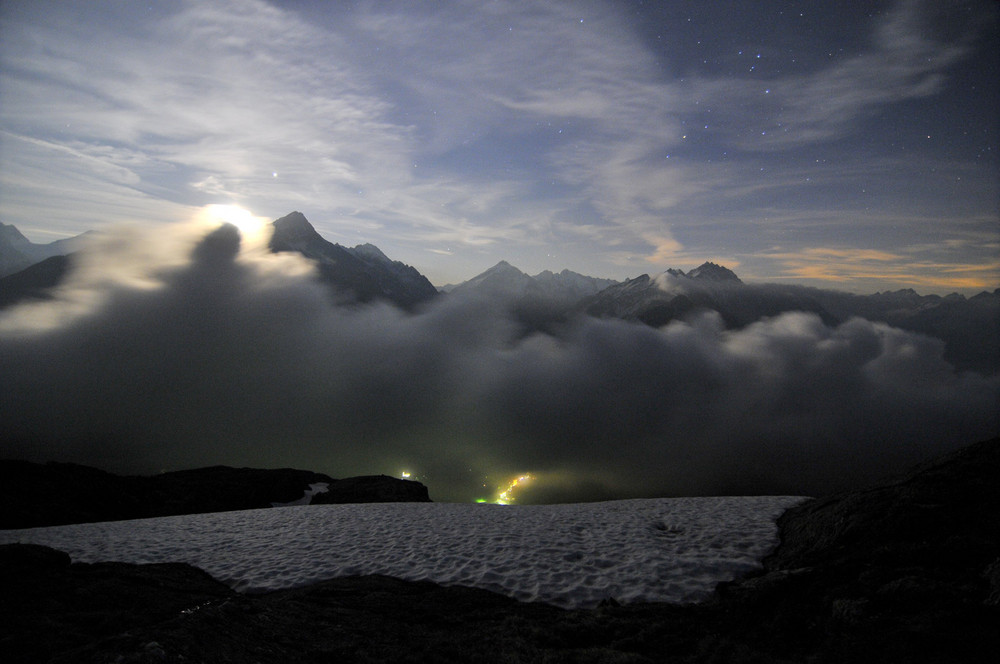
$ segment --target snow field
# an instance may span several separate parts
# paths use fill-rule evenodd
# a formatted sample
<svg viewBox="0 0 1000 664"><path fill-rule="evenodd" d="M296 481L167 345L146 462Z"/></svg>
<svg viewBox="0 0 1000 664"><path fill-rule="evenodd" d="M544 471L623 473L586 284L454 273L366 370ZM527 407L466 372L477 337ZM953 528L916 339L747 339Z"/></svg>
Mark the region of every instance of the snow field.
<svg viewBox="0 0 1000 664"><path fill-rule="evenodd" d="M199 567L240 591L259 592L299 586L335 577L370 574L484 588L526 601L541 601L568 608L593 606L610 597L620 602L687 602L705 599L718 583L759 568L761 559L777 544L776 518L802 498L764 496L650 499L555 505L507 506L454 503L395 503L300 506L19 530L0 531L0 543L27 542L47 545L68 552L75 562L121 561L134 563L185 562Z"/></svg>

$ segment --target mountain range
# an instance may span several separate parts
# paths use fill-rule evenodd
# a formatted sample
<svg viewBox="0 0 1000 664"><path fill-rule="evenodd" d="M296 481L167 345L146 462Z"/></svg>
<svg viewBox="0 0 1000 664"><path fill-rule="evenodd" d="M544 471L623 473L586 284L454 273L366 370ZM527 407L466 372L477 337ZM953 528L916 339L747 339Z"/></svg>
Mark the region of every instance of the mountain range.
<svg viewBox="0 0 1000 664"><path fill-rule="evenodd" d="M297 252L316 264L317 278L329 287L335 303L348 305L382 300L411 311L441 297L478 297L506 309L528 334L540 331L554 333L576 316L622 319L657 327L705 312L716 312L727 329L737 329L791 310L813 313L828 325L837 325L857 316L941 339L945 344L945 357L960 370L976 370L989 375L1000 371L1000 289L967 298L962 295L921 295L910 289L864 295L792 285L744 283L732 270L709 261L687 272L673 268L654 275L644 274L623 282L587 276L566 270L529 275L504 260L466 282L437 289L417 269L388 257L374 245L364 244L349 248L324 240L301 212L294 212L274 221L269 247L272 252ZM81 236L44 245L30 243L13 225L0 226L0 309L26 299L46 298L72 267L72 253L81 243Z"/></svg>
<svg viewBox="0 0 1000 664"><path fill-rule="evenodd" d="M268 246L273 253L296 252L315 263L318 280L330 287L333 298L340 304L363 303L383 299L407 310L437 297L440 293L425 277L412 267L390 259L374 245L364 244L349 248L324 240L301 212L293 212L272 222L273 232ZM30 243L13 225L4 225L0 231L0 309L21 301L45 299L51 296L50 289L59 284L71 268L73 253L81 246L83 235L47 244Z"/></svg>
<svg viewBox="0 0 1000 664"><path fill-rule="evenodd" d="M515 300L528 298L548 301L552 303L575 303L581 299L601 291L617 283L615 280L586 276L567 270L556 273L546 270L532 277L523 272L506 261L501 261L482 273L460 284L444 286L442 290L453 294L472 293L488 297Z"/></svg>

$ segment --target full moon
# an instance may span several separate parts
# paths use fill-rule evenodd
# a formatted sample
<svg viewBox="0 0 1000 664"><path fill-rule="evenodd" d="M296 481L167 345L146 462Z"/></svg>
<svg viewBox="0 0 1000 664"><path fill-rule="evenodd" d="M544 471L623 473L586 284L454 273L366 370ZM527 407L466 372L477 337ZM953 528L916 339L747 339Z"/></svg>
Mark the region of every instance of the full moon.
<svg viewBox="0 0 1000 664"><path fill-rule="evenodd" d="M267 226L267 220L261 217L256 217L248 210L237 205L227 204L211 204L204 207L199 216L209 224L216 225L228 223L236 227L247 244L256 244L264 240L265 230Z"/></svg>

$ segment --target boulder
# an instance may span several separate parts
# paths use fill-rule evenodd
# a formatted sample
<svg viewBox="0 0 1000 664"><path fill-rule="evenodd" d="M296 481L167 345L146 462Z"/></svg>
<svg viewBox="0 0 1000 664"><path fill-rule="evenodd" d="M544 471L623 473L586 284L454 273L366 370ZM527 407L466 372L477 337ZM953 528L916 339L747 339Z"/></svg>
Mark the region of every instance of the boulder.
<svg viewBox="0 0 1000 664"><path fill-rule="evenodd" d="M92 564L70 563L69 555L37 545L12 544L0 546L0 639L4 662L46 662L60 654L67 661L75 661L74 650L131 630L143 630L235 596L235 591L193 566L178 563L135 565L111 562Z"/></svg>

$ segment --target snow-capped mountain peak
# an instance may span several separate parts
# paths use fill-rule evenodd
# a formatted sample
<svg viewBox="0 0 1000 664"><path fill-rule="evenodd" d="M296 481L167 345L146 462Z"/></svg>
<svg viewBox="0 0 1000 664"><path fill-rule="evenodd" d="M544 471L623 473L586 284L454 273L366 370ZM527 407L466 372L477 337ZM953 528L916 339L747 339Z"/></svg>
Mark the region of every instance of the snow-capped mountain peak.
<svg viewBox="0 0 1000 664"><path fill-rule="evenodd" d="M472 292L478 292L492 296L501 296L517 297L522 296L532 282L532 278L505 260L501 260L497 264L478 275L452 289L451 293Z"/></svg>
<svg viewBox="0 0 1000 664"><path fill-rule="evenodd" d="M385 263L392 263L393 261L389 258L375 245L368 243L364 243L354 247L351 251L360 257Z"/></svg>
<svg viewBox="0 0 1000 664"><path fill-rule="evenodd" d="M274 231L269 245L272 252L295 251L316 262L321 280L333 286L341 294L350 293L352 298L362 302L378 299L384 299L404 307L410 307L438 296L438 292L423 275L411 267L390 259L374 245L366 244L350 249L323 239L302 213L295 211L273 222Z"/></svg>
<svg viewBox="0 0 1000 664"><path fill-rule="evenodd" d="M450 292L476 292L491 296L502 296L510 298L528 298L553 302L574 302L585 296L591 295L615 283L613 280L586 276L564 269L558 274L545 270L532 277L502 259L496 265L467 281L453 288Z"/></svg>

